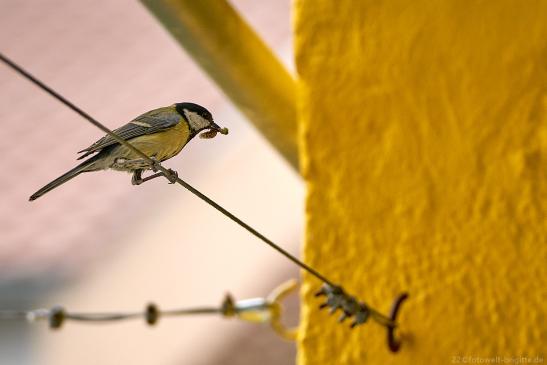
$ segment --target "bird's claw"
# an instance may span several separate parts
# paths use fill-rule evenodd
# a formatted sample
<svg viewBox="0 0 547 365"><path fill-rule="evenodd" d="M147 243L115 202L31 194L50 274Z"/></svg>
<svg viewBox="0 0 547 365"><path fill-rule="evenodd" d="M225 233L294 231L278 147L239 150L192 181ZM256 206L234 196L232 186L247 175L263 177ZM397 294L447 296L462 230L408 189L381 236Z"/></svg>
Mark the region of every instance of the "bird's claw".
<svg viewBox="0 0 547 365"><path fill-rule="evenodd" d="M177 182L178 178L178 173L175 171L171 169L167 169L168 173L166 174L164 174L167 178L169 180L169 184L174 184Z"/></svg>
<svg viewBox="0 0 547 365"><path fill-rule="evenodd" d="M139 185L143 183L144 182L142 178L142 172L141 170L137 170L133 173L131 181L132 185Z"/></svg>

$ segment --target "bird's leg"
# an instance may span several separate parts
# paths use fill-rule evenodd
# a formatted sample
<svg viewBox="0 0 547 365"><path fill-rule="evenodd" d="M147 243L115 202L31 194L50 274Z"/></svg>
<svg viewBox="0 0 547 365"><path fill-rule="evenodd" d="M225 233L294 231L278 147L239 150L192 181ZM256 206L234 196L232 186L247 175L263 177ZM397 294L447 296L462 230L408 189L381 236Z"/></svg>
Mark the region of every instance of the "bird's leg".
<svg viewBox="0 0 547 365"><path fill-rule="evenodd" d="M168 170L168 175L163 172L159 172L147 177L143 178L142 177L142 170L138 169L140 170L135 170L133 173L132 180L131 180L133 185L139 185L145 182L161 176L166 176L168 179L170 184L172 184L176 183L178 176L178 175L175 170L169 169Z"/></svg>
<svg viewBox="0 0 547 365"><path fill-rule="evenodd" d="M164 176L163 172L160 172L144 178L142 178L142 174L143 170L139 169L133 172L132 180L131 181L133 185L139 185L145 182L153 179L157 177Z"/></svg>
<svg viewBox="0 0 547 365"><path fill-rule="evenodd" d="M142 178L142 170L140 169L138 169L133 171L133 175L131 181L133 186L134 185L139 185L143 183L144 181Z"/></svg>
<svg viewBox="0 0 547 365"><path fill-rule="evenodd" d="M171 184L177 183L178 175L173 169L167 169L167 172L162 171L158 172L160 169L160 162L153 157L152 156L153 163L150 164L150 169L156 174L143 178L142 177L143 169L135 169L133 172L132 181L131 179L133 185L139 185L147 181L151 180L160 176L166 176L170 183Z"/></svg>
<svg viewBox="0 0 547 365"><path fill-rule="evenodd" d="M164 176L163 172L159 172L159 173L154 174L150 176L143 178L140 181L140 183L145 183L143 182L149 181L155 178L162 176Z"/></svg>
<svg viewBox="0 0 547 365"><path fill-rule="evenodd" d="M162 172L157 173L147 177L143 178L142 177L143 170L141 169L136 169L138 170L134 170L131 182L132 182L132 185L139 185L145 182L153 179L160 176L164 176L164 173Z"/></svg>
<svg viewBox="0 0 547 365"><path fill-rule="evenodd" d="M132 178L132 184L135 185L139 185L145 182L153 179L160 176L163 176L163 173L158 173L157 174L159 162L154 158L156 157L152 157L150 158L154 161L150 164L149 165L151 170L157 173L145 178L142 178L143 169L138 169L134 170ZM129 160L132 161L138 161L142 162L145 160L140 159L138 160Z"/></svg>

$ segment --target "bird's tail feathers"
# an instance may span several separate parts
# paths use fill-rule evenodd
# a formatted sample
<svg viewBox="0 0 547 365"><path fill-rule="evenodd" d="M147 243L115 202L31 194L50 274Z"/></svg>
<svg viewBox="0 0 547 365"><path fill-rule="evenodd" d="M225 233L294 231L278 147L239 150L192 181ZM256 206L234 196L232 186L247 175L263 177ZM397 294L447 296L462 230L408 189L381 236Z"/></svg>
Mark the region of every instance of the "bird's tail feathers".
<svg viewBox="0 0 547 365"><path fill-rule="evenodd" d="M82 173L93 170L88 168L97 160L98 155L96 155L83 162L59 177L49 183L30 196L29 201L32 201L37 199L50 191L63 184Z"/></svg>

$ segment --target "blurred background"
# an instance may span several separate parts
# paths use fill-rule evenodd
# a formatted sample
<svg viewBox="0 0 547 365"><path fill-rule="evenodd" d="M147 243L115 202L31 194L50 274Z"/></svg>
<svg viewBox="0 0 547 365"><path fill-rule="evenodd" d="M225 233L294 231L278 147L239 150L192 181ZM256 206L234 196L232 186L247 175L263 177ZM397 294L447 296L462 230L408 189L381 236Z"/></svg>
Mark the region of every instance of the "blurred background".
<svg viewBox="0 0 547 365"><path fill-rule="evenodd" d="M165 308L217 305L228 291L237 299L267 295L278 284L299 274L291 263L182 188L159 179L137 187L131 185L129 174L110 172L83 175L31 204L27 196L74 165L77 152L101 137L103 133L5 66L0 64L1 173L0 190L0 309L28 309L61 305L72 311L100 311L141 310L150 300ZM230 134L209 140L194 139L180 155L165 164L179 171L180 176L296 255L302 230L304 188L296 172L273 150L143 6L136 1L78 0L0 0L0 50L107 126L115 128L150 109L183 101L196 102L211 110L219 125L230 128ZM46 323L0 322L0 364L257 364L293 364L295 345L279 338L267 327L211 316L162 320L152 329L140 321L86 325L69 322L58 332L48 330ZM291 59L290 0L234 0L230 1L290 70L294 70ZM288 322L297 323L298 302L294 295L288 303Z"/></svg>

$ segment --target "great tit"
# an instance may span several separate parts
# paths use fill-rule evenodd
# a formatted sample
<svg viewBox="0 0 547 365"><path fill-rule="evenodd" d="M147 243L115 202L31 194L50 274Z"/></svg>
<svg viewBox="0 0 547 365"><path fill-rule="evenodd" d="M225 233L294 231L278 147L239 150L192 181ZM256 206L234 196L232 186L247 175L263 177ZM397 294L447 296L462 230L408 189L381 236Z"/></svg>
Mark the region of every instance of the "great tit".
<svg viewBox="0 0 547 365"><path fill-rule="evenodd" d="M125 125L115 130L114 133L125 140L154 160L159 162L164 161L178 154L187 143L200 132L206 130L199 137L206 138L213 138L217 133L228 134L227 128L220 128L213 120L212 114L205 108L197 104L184 102L152 110L137 117ZM95 154L61 176L46 185L31 196L28 200L32 201L80 174L86 172L111 169L133 173L132 184L138 184L143 181L141 175L144 170L153 169L149 161L144 159L133 151L120 143L110 136L106 135L88 147L78 152L83 154L77 159L82 159L90 155Z"/></svg>

